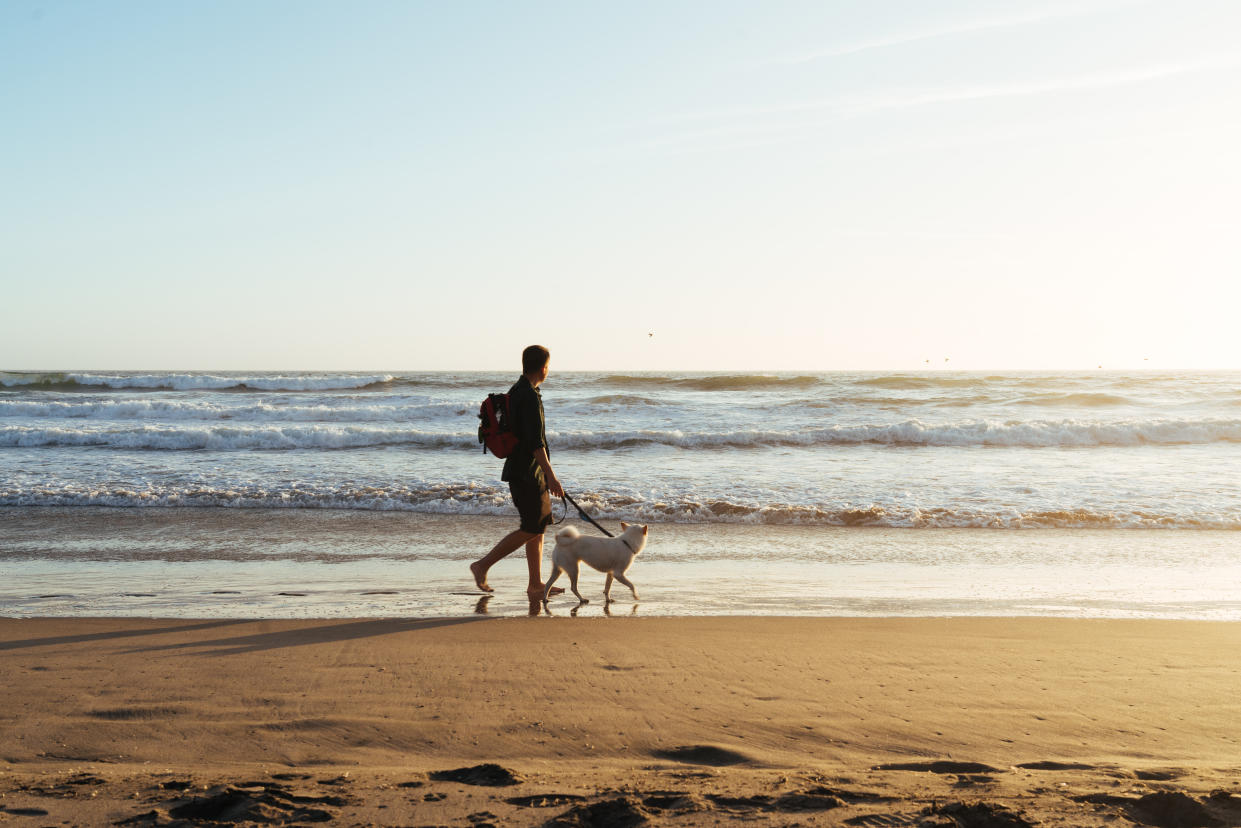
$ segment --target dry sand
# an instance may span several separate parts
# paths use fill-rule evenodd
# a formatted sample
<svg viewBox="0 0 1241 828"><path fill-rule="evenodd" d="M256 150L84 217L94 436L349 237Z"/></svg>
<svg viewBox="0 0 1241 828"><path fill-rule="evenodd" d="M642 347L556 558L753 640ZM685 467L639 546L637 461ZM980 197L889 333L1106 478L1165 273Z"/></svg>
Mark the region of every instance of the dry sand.
<svg viewBox="0 0 1241 828"><path fill-rule="evenodd" d="M1229 623L1031 619L542 618L521 619L363 620L238 622L134 619L0 619L0 822L19 824L197 824L255 822L422 825L599 825L751 823L875 826L1166 825L1241 825L1241 625Z"/></svg>

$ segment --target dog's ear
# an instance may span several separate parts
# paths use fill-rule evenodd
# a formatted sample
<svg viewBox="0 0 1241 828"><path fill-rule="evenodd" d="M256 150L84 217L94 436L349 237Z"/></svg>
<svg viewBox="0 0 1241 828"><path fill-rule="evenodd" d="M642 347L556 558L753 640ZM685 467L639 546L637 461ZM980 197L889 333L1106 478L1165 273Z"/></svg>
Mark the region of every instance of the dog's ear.
<svg viewBox="0 0 1241 828"><path fill-rule="evenodd" d="M630 525L622 521L620 525L623 531L627 529Z"/></svg>
<svg viewBox="0 0 1241 828"><path fill-rule="evenodd" d="M643 525L642 530L645 537L648 533L648 528L650 528L646 525Z"/></svg>

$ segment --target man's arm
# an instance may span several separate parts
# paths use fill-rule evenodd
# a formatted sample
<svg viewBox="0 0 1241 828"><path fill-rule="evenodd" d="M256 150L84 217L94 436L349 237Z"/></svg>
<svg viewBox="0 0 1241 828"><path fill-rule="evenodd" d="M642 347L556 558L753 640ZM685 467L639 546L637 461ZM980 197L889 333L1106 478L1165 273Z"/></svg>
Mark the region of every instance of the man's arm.
<svg viewBox="0 0 1241 828"><path fill-rule="evenodd" d="M549 493L554 496L561 497L564 495L563 489L558 479L553 470L547 455L546 447L541 446L533 452L534 458L542 470L544 474Z"/></svg>

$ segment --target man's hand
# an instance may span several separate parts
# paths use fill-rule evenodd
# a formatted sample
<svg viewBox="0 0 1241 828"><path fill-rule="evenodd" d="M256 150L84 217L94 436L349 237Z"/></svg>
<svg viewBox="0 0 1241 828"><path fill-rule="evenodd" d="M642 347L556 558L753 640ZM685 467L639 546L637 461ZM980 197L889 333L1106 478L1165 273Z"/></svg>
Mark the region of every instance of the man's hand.
<svg viewBox="0 0 1241 828"><path fill-rule="evenodd" d="M550 494L556 497L564 497L564 491L562 486L556 475L552 471L547 477L547 487Z"/></svg>
<svg viewBox="0 0 1241 828"><path fill-rule="evenodd" d="M546 482L549 493L554 496L561 497L565 495L562 487L550 464L545 447L539 447L534 453L535 460L542 471Z"/></svg>

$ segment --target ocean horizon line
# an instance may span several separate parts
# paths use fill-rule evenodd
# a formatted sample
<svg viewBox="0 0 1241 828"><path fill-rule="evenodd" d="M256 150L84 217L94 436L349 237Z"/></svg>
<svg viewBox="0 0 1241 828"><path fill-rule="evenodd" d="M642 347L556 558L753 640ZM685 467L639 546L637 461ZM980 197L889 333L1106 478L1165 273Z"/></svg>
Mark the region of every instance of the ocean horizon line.
<svg viewBox="0 0 1241 828"><path fill-rule="evenodd" d="M668 373L713 375L748 374L772 374L929 373L1064 373L1068 374L1097 372L1172 373L1186 372L1216 374L1241 372L1241 367L1221 367L1125 365L1109 366L1105 365L1064 367L1056 366L1014 367L984 365L976 367L940 366L810 368L806 367L778 368L615 367L555 368L553 374L631 373L638 374L659 374ZM107 373L209 373L232 374L247 372L268 374L279 373L326 373L371 374L375 373L420 374L491 373L520 372L520 367L511 365L502 367L420 368L348 367L261 367L251 366L227 368L219 367L72 367L32 368L0 367L0 374Z"/></svg>

